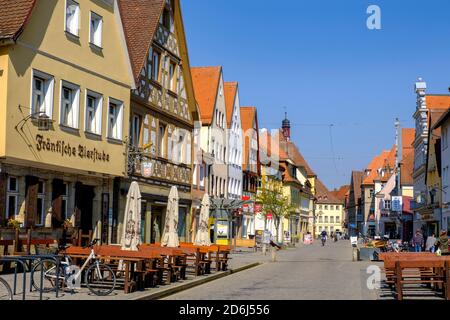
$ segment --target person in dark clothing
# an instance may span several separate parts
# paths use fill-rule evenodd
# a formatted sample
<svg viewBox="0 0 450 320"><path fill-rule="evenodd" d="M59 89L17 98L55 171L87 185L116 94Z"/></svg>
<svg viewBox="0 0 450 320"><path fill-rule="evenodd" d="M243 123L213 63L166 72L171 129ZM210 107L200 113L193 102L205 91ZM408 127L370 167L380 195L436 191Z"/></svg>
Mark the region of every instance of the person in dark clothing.
<svg viewBox="0 0 450 320"><path fill-rule="evenodd" d="M449 248L449 239L447 233L447 231L443 230L441 230L439 238L435 241L436 250L440 249L441 255L450 255Z"/></svg>
<svg viewBox="0 0 450 320"><path fill-rule="evenodd" d="M415 248L415 252L421 252L424 245L424 238L420 230L418 229L411 242L412 242L412 246Z"/></svg>

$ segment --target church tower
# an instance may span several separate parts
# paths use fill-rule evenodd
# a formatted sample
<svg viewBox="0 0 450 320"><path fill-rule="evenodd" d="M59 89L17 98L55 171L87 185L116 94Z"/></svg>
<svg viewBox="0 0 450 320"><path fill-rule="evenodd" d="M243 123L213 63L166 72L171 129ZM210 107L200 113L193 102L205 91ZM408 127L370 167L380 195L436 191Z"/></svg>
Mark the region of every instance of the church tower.
<svg viewBox="0 0 450 320"><path fill-rule="evenodd" d="M287 112L285 112L285 118L282 122L282 130L283 136L285 140L286 141L290 141L290 128L291 130L290 122L287 117Z"/></svg>

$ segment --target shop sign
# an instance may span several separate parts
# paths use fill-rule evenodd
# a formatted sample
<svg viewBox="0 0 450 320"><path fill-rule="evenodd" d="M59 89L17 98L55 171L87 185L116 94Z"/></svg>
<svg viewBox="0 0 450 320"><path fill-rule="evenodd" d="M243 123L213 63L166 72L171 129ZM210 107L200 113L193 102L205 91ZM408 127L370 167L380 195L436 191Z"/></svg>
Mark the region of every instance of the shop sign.
<svg viewBox="0 0 450 320"><path fill-rule="evenodd" d="M150 178L152 176L153 172L153 163L150 161L143 161L141 165L141 170L142 176L146 178Z"/></svg>
<svg viewBox="0 0 450 320"><path fill-rule="evenodd" d="M36 137L36 147L37 151L45 151L52 152L56 154L59 154L63 157L71 157L92 160L90 161L97 162L110 162L110 155L106 153L95 148L91 148L91 149L86 146L81 145L75 146L62 140L53 141L49 138L45 139L43 135L38 134Z"/></svg>
<svg viewBox="0 0 450 320"><path fill-rule="evenodd" d="M402 197L400 196L393 196L392 199L392 203L391 201L392 207L392 211L397 212L402 212Z"/></svg>
<svg viewBox="0 0 450 320"><path fill-rule="evenodd" d="M228 239L228 231L229 227L228 222L229 221L219 220L217 222L217 238L220 239Z"/></svg>

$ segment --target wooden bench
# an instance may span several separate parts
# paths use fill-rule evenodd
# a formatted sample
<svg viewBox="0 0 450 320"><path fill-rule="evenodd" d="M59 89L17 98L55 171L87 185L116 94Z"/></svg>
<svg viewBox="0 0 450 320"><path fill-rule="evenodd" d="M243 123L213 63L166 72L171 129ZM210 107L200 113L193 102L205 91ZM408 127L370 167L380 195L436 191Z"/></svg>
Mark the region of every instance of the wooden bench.
<svg viewBox="0 0 450 320"><path fill-rule="evenodd" d="M396 296L398 300L403 300L404 295L403 292L403 284L440 284L443 286L445 299L449 300L450 296L448 290L450 287L450 260L439 259L437 256L435 259L401 260L395 261L395 271L394 276ZM423 269L429 270L426 273L422 272Z"/></svg>

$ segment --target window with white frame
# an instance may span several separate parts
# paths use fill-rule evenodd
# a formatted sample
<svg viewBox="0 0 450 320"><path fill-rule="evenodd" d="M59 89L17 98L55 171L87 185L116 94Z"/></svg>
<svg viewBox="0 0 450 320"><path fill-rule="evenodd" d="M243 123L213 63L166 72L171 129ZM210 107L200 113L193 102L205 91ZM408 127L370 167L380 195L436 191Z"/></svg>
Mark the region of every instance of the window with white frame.
<svg viewBox="0 0 450 320"><path fill-rule="evenodd" d="M19 182L17 177L9 176L7 182L7 200L6 207L7 219L11 219L9 218L15 219L15 218L18 214L18 209L19 187Z"/></svg>
<svg viewBox="0 0 450 320"><path fill-rule="evenodd" d="M323 223L323 217L321 216L319 216L319 220L318 218L319 223Z"/></svg>
<svg viewBox="0 0 450 320"><path fill-rule="evenodd" d="M200 183L200 187L204 187L205 185L205 174L206 166L202 164L200 166L200 179L199 177Z"/></svg>
<svg viewBox="0 0 450 320"><path fill-rule="evenodd" d="M337 216L336 215L335 220L336 223L340 223L340 218L341 217Z"/></svg>
<svg viewBox="0 0 450 320"><path fill-rule="evenodd" d="M32 114L41 113L46 115L50 118L52 117L53 101L53 96L54 80L53 76L37 70L33 70L32 81L32 93L31 95L32 99L31 104L32 110L31 108Z"/></svg>
<svg viewBox="0 0 450 320"><path fill-rule="evenodd" d="M103 21L102 17L93 12L91 12L90 23L90 43L91 43L98 47L102 47L102 31Z"/></svg>
<svg viewBox="0 0 450 320"><path fill-rule="evenodd" d="M334 223L334 217L332 216L330 216L330 223Z"/></svg>
<svg viewBox="0 0 450 320"><path fill-rule="evenodd" d="M177 64L175 63L176 62L170 61L169 68L169 76L168 81L169 81L168 85L168 89L172 91L172 92L176 92L177 90L177 74L176 76L177 70Z"/></svg>
<svg viewBox="0 0 450 320"><path fill-rule="evenodd" d="M37 209L35 217L35 225L37 226L41 226L45 224L45 182L39 179L38 186L37 205Z"/></svg>
<svg viewBox="0 0 450 320"><path fill-rule="evenodd" d="M386 210L390 210L391 208L391 200L384 200L384 209Z"/></svg>
<svg viewBox="0 0 450 320"><path fill-rule="evenodd" d="M66 9L65 20L65 31L77 36L79 35L79 26L80 12L80 8L78 3L72 0L66 0L66 6L65 11Z"/></svg>
<svg viewBox="0 0 450 320"><path fill-rule="evenodd" d="M80 87L65 81L62 81L61 86L61 113L60 111L61 117L60 122L62 125L74 128L78 128L79 122L79 95Z"/></svg>
<svg viewBox="0 0 450 320"><path fill-rule="evenodd" d="M111 138L119 140L123 139L122 138L122 123L123 103L117 100L113 99L110 98L108 110L108 137Z"/></svg>
<svg viewBox="0 0 450 320"><path fill-rule="evenodd" d="M101 95L92 91L87 90L86 97L85 125L85 131L91 133L101 135L102 111L102 102L103 100Z"/></svg>
<svg viewBox="0 0 450 320"><path fill-rule="evenodd" d="M131 123L130 127L131 135L130 133L131 139L131 144L137 147L138 145L139 147L140 128L141 126L141 117L138 115L134 114L131 119Z"/></svg>
<svg viewBox="0 0 450 320"><path fill-rule="evenodd" d="M160 70L160 66L161 54L157 49L151 48L149 53L148 64L148 79L151 80L159 82Z"/></svg>

